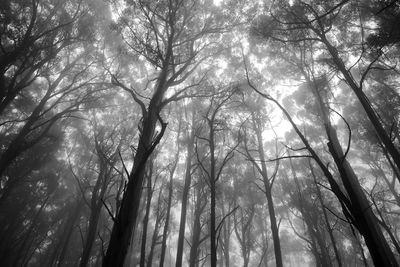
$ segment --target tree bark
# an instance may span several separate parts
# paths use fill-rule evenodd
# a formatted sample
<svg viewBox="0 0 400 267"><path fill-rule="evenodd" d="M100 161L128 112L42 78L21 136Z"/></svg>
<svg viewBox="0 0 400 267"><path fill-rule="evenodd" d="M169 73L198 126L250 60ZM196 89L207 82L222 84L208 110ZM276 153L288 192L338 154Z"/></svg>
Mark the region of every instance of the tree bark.
<svg viewBox="0 0 400 267"><path fill-rule="evenodd" d="M160 267L163 267L164 265L165 254L166 250L166 246L168 234L171 208L172 203L173 189L173 179L177 165L179 160L180 150L179 142L181 131L182 119L180 118L178 127L178 131L176 141L177 147L177 151L173 160L172 168L170 169L170 173L168 189L168 193L167 208L165 222L163 232L161 248L160 263Z"/></svg>
<svg viewBox="0 0 400 267"><path fill-rule="evenodd" d="M186 156L185 171L185 179L182 197L181 212L179 228L178 242L177 246L176 267L181 267L182 263L184 243L184 234L185 230L187 209L188 199L191 182L192 159L193 155L195 134L194 126L195 119L195 115L193 112L191 123L191 131L188 135L188 140L186 148L187 158Z"/></svg>
<svg viewBox="0 0 400 267"><path fill-rule="evenodd" d="M156 219L154 227L153 235L152 236L152 240L148 257L147 262L147 267L152 267L153 265L153 259L155 247L156 247L159 236L159 233L160 225L163 215L162 207L161 203L165 200L161 197L162 195L162 189L159 190L157 209L156 214Z"/></svg>
<svg viewBox="0 0 400 267"><path fill-rule="evenodd" d="M147 231L149 220L151 204L151 202L154 190L153 191L152 176L153 168L152 161L149 166L149 172L147 175L147 193L146 206L145 215L143 219L142 225L142 232L141 247L140 260L140 264L139 262L140 267L145 267L146 265L146 251L147 235Z"/></svg>
<svg viewBox="0 0 400 267"><path fill-rule="evenodd" d="M189 267L193 267L197 266L199 251L199 247L201 243L201 223L200 219L201 215L203 212L206 205L206 203L203 203L203 196L201 192L201 189L199 185L197 185L197 192L195 208L194 212L193 227L192 235L190 252L189 257Z"/></svg>

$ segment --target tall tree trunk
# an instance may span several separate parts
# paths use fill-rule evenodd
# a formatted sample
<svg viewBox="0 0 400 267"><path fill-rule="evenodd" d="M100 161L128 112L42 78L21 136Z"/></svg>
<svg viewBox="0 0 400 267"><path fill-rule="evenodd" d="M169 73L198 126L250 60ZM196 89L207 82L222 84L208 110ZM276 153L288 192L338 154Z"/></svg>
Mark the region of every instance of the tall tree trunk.
<svg viewBox="0 0 400 267"><path fill-rule="evenodd" d="M216 229L216 170L215 172L216 164L215 154L214 131L214 120L212 119L208 121L209 123L209 134L210 156L210 169L209 182L211 194L210 207L210 243L211 263L211 267L216 267L217 263L217 247L216 240L217 242Z"/></svg>
<svg viewBox="0 0 400 267"><path fill-rule="evenodd" d="M164 93L164 85L160 85L161 95L155 95L159 97L153 97L147 112L143 117L143 129L140 138L137 151L134 159L134 163L121 204L120 209L118 213L113 227L109 244L106 255L103 262L103 267L122 267L129 247L131 238L133 234L137 219L140 205L140 201L145 173L145 168L149 157L162 137L166 128L166 124L163 123L161 131L157 136L155 140L153 140L155 129L159 115L159 106L161 102L161 98Z"/></svg>
<svg viewBox="0 0 400 267"><path fill-rule="evenodd" d="M230 216L229 216L227 217L226 217L225 221L222 227L223 235L223 249L225 261L225 267L230 267L230 242L231 226L232 222ZM221 205L223 214L225 217L226 213L224 203L224 201L222 201ZM232 205L229 205L229 209L231 206Z"/></svg>
<svg viewBox="0 0 400 267"><path fill-rule="evenodd" d="M204 209L207 203L203 203L203 197L201 191L201 189L199 185L197 185L197 191L196 202L194 210L193 229L192 234L191 247L189 257L189 265L190 267L194 267L197 265L199 252L199 248L201 241L200 236L201 238L201 223L200 219Z"/></svg>
<svg viewBox="0 0 400 267"><path fill-rule="evenodd" d="M178 127L178 131L176 139L177 149L177 151L173 160L172 168L170 170L170 176L168 189L168 193L167 208L165 222L163 232L161 248L160 263L160 267L164 267L164 263L166 248L167 239L168 235L170 216L171 207L172 203L173 187L173 179L177 165L179 160L180 150L179 141L181 132L182 118L180 118Z"/></svg>
<svg viewBox="0 0 400 267"><path fill-rule="evenodd" d="M317 196L321 205L321 206L323 213L324 218L328 233L330 237L335 256L336 260L338 264L338 267L342 267L342 263L339 252L337 248L337 246L335 238L333 234L333 230L330 225L329 219L327 214L326 209L321 191L318 185L314 171L310 160L309 163L310 169L314 180L314 184L316 188L317 192Z"/></svg>
<svg viewBox="0 0 400 267"><path fill-rule="evenodd" d="M272 185L270 181L268 176L263 145L262 132L261 134L260 124L257 120L253 113L253 120L254 130L256 131L257 141L257 148L260 159L261 169L256 165L257 168L261 175L263 179L264 187L264 192L266 196L269 215L273 240L274 249L276 265L278 267L283 267L281 248L279 235L279 231L276 219L275 211L274 206L272 194ZM258 164L254 160L253 159L253 164ZM275 172L274 176L277 174Z"/></svg>
<svg viewBox="0 0 400 267"><path fill-rule="evenodd" d="M164 262L166 251L169 226L171 207L172 203L173 187L173 174L174 173L170 174L170 178L168 191L168 195L167 208L165 222L163 230L161 249L160 262L160 267L164 267Z"/></svg>
<svg viewBox="0 0 400 267"><path fill-rule="evenodd" d="M358 85L354 79L350 72L346 67L339 55L337 50L329 41L323 32L316 31L325 45L338 69L342 74L347 83L357 97L364 109L376 132L379 138L384 145L386 149L391 156L398 170L400 170L400 153L398 149L397 149L384 128L378 116L372 106L368 98L362 89L362 84Z"/></svg>
<svg viewBox="0 0 400 267"><path fill-rule="evenodd" d="M192 160L194 148L195 130L194 131L195 123L194 125L195 119L195 115L193 112L192 116L191 125L192 129L188 135L188 140L186 148L187 154L185 166L185 179L182 197L181 212L179 228L178 241L177 247L176 262L176 267L181 267L182 263L184 243L184 236L185 230L187 209L188 199L191 182Z"/></svg>
<svg viewBox="0 0 400 267"><path fill-rule="evenodd" d="M171 32L169 37L162 68L158 78L154 92L146 111L142 101L142 126L138 145L136 153L134 157L134 162L132 169L128 178L128 182L121 203L112 231L106 255L103 262L103 267L122 267L127 253L137 220L142 190L145 174L145 169L148 159L164 134L167 125L161 120L160 113L162 107L164 95L169 85L168 80L168 76L171 70L170 64L173 56L173 44L174 32ZM161 124L161 130L155 137L155 130L158 120ZM174 23L174 18L171 17L169 22Z"/></svg>
<svg viewBox="0 0 400 267"><path fill-rule="evenodd" d="M323 120L327 136L329 141L328 146L329 150L339 171L342 181L352 205L352 214L354 224L363 236L372 258L376 266L398 266L397 262L380 228L378 221L371 208L355 173L351 166L347 160L338 139L336 131L330 122L328 115L328 110L320 94L318 87L311 81L306 76L319 105L320 110L320 114Z"/></svg>
<svg viewBox="0 0 400 267"><path fill-rule="evenodd" d="M91 202L89 223L85 240L85 242L79 266L82 267L86 267L89 261L93 245L96 239L96 235L98 223L100 216L102 208L104 195L105 195L112 170L112 166L108 166L108 162L105 160L103 152L96 139L96 147L100 170L97 179L95 186L93 189Z"/></svg>
<svg viewBox="0 0 400 267"><path fill-rule="evenodd" d="M153 233L152 238L152 240L148 257L147 263L147 267L152 267L153 265L153 261L154 251L157 244L157 242L159 238L159 233L161 221L164 215L162 214L164 214L162 210L162 202L165 200L161 197L162 195L163 190L160 188L158 197L158 201L156 215L156 219Z"/></svg>
<svg viewBox="0 0 400 267"><path fill-rule="evenodd" d="M149 220L151 204L152 197L153 193L152 176L152 171L153 167L151 163L149 167L149 172L147 175L147 195L146 204L145 217L144 215L142 226L143 224L142 231L141 247L140 260L140 267L145 267L146 257L146 249L147 235L147 231Z"/></svg>
<svg viewBox="0 0 400 267"><path fill-rule="evenodd" d="M69 247L69 243L71 236L72 236L76 221L78 220L83 206L83 200L81 199L77 201L77 205L75 209L72 211L72 215L68 218L68 222L65 227L64 234L63 232L62 247L60 253L57 260L57 255L54 255L55 261L54 263L58 262L57 263L57 267L61 267L68 252Z"/></svg>

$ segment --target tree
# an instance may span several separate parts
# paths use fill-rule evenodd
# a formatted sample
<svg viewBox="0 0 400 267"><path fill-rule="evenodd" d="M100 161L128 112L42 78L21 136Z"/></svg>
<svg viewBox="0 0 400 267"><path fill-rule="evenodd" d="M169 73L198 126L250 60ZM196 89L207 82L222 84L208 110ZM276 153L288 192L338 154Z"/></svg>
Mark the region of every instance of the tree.
<svg viewBox="0 0 400 267"><path fill-rule="evenodd" d="M264 142L262 136L263 130L263 125L261 121L260 114L250 110L251 115L251 119L252 129L256 137L255 143L256 149L249 148L249 142L247 137L247 133L245 134L244 143L245 156L256 168L259 173L262 177L264 188L262 191L264 192L267 199L267 202L269 214L274 247L276 265L279 267L283 266L281 249L280 242L278 225L275 214L275 211L272 194L272 187L276 178L279 165L279 160L277 160L274 170L270 176L268 174L265 155L264 148ZM252 155L255 154L250 152L254 150L257 152L257 155ZM254 158L257 157L258 159Z"/></svg>
<svg viewBox="0 0 400 267"><path fill-rule="evenodd" d="M203 151L203 154L209 154L209 158L205 159L201 158L205 156L197 154L198 161L210 189L211 198L210 199L210 240L211 266L217 266L217 233L219 229L216 223L216 183L220 178L223 170L227 163L231 160L234 155L233 153L238 144L232 146L233 148L224 149L223 144L230 141L222 139L222 144L218 146L221 141L217 141L217 134L222 131L224 131L226 126L224 122L218 118L218 114L221 110L228 102L236 92L232 90L219 97L212 97L209 106L208 106L204 116L208 132L206 137L197 135L197 139L204 141L206 146L208 147L208 152ZM217 159L219 154L222 159ZM204 163L206 159L208 163Z"/></svg>
<svg viewBox="0 0 400 267"><path fill-rule="evenodd" d="M193 12L203 4L196 1L177 1L173 0L154 3L143 1L129 5L123 12L127 15L132 14L139 20L139 24L135 21L130 21L123 17L120 20L120 24L123 28L122 33L127 45L136 53L142 56L155 68L159 70L152 86L153 91L147 106L140 98L140 93L122 83L116 75L112 74L112 82L117 86L130 93L141 108L143 118L139 127L141 132L134 158L134 164L130 173L126 189L113 229L106 256L102 266L122 266L127 252L137 217L144 176L144 172L147 160L163 136L166 126L160 114L164 106L171 102L187 96L187 91L193 84L188 85L176 90L170 97L164 98L169 88L183 83L194 71L201 62L211 55L201 53L209 48L211 42L202 43L204 36L211 35L218 29L209 16L202 20L204 25L193 24L195 20L200 18ZM159 122L161 130L156 134L156 126Z"/></svg>
<svg viewBox="0 0 400 267"><path fill-rule="evenodd" d="M365 25L362 19L357 21L359 17L353 17L357 10L355 6L346 0L332 2L328 4L316 1L314 4L301 1L295 1L291 7L286 3L278 5L268 17L264 17L260 19L258 26L254 27L254 33L264 37L271 38L280 42L287 43L300 43L306 41L314 41L318 42L319 48L326 53L319 59L326 65L338 72L355 95L361 104L367 116L371 122L374 128L376 133L398 169L400 169L400 153L390 138L388 133L364 91L365 83L371 70L379 63L385 64L381 58L382 53L377 53L371 58L366 57L366 53L364 35ZM336 29L345 37L348 33L344 31L347 29L348 21L354 21L355 19L361 29L357 35L360 39L359 52L357 55L359 59L357 62L360 72L359 79L351 73L352 66L346 66L346 57L339 51L354 46L359 46L354 42L345 44L341 47L336 46L335 42L332 35L332 30ZM279 17L283 19L276 19Z"/></svg>

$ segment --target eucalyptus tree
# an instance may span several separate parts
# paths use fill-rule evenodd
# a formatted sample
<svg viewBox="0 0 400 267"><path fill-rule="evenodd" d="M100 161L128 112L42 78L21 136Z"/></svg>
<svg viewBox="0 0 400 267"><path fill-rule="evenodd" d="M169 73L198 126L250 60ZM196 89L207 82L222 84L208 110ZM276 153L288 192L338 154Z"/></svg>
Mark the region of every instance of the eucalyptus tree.
<svg viewBox="0 0 400 267"><path fill-rule="evenodd" d="M235 87L228 87L228 90L222 91L220 95L212 96L204 113L204 130L197 135L196 152L198 163L202 171L205 180L206 180L210 190L210 224L209 228L210 234L210 250L211 256L210 262L211 266L217 266L217 249L218 239L217 235L222 222L217 225L216 205L217 197L217 183L221 176L225 167L234 155L234 151L239 144L235 140L229 140L229 135L227 136L229 117L224 111L233 99L237 91ZM204 144L199 148L200 142Z"/></svg>
<svg viewBox="0 0 400 267"><path fill-rule="evenodd" d="M197 124L196 123L196 107L194 101L186 105L184 110L185 114L186 123L183 129L186 134L185 136L186 150L185 168L184 175L184 181L181 204L181 212L179 226L179 230L177 246L176 266L181 266L183 254L185 234L187 209L189 197L189 193L192 181L193 167L193 161L195 138ZM194 264L197 254L197 250L195 244L193 244L198 242L192 242L190 257L190 265ZM195 213L199 215L195 219L195 223L198 222L197 226L201 224L199 220L201 212L200 211L201 203L200 205L201 198L197 200L197 204L196 206L198 211ZM200 233L200 225L195 228L199 230L195 232ZM196 240L199 238L192 238ZM199 196L200 191L198 191Z"/></svg>
<svg viewBox="0 0 400 267"><path fill-rule="evenodd" d="M86 229L82 254L80 261L79 266L83 267L88 265L90 259L93 246L96 240L96 235L98 232L98 225L102 214L103 206L107 205L105 202L108 197L110 190L115 183L116 178L120 175L115 169L117 169L116 164L120 147L122 146L121 141L124 137L118 137L118 132L113 129L109 132L107 132L95 123L93 136L94 142L88 143L94 147L88 149L93 151L91 157L95 156L97 158L94 162L95 166L90 167L95 172L93 182L88 179L90 174L86 176L82 182L76 176L78 184L79 182L82 189L82 184L86 184L89 192L90 198L86 197L87 192L82 191L82 196L89 209L88 223Z"/></svg>
<svg viewBox="0 0 400 267"><path fill-rule="evenodd" d="M146 163L150 155L161 139L165 131L167 125L161 117L161 110L169 103L193 95L187 91L200 82L201 78L197 79L193 83L185 82L201 63L213 54L218 53L218 46L212 41L219 38L219 34L222 30L223 19L215 19L212 5L208 5L208 1L189 1L167 0L155 2L147 1L127 2L125 6L118 2L115 7L121 14L116 28L120 31L121 35L128 50L136 56L151 74L144 74L144 82L140 85L147 96L142 95L136 85L130 86L122 79L121 74L110 70L112 83L128 92L141 108L142 119L139 125L140 134L134 158L134 163L129 176L125 193L115 221L103 266L122 266L127 252L137 219ZM124 66L127 76L132 70L128 66Z"/></svg>
<svg viewBox="0 0 400 267"><path fill-rule="evenodd" d="M146 179L146 199L145 212L142 223L142 235L141 239L140 262L140 267L144 267L146 262L146 245L148 232L147 231L149 223L151 204L153 198L154 190L155 192L156 181L158 180L159 176L158 174L153 174L154 171L155 173L154 166L154 158L155 154L153 154L148 165L147 166L146 175L145 173Z"/></svg>
<svg viewBox="0 0 400 267"><path fill-rule="evenodd" d="M279 167L279 160L272 162L275 166L273 167L272 172L268 172L268 162L266 158L267 156L265 150L265 141L263 136L267 119L266 111L262 109L263 99L258 96L254 99L250 91L248 96L244 97L243 102L245 109L249 114L248 123L243 126L247 126L243 131L242 129L243 141L242 148L244 157L250 162L257 171L257 173L262 177L263 187L262 192L266 195L274 248L276 265L278 266L282 266L282 256L277 219L275 213L274 201L273 198L272 191ZM273 143L269 143L274 147L277 148Z"/></svg>
<svg viewBox="0 0 400 267"><path fill-rule="evenodd" d="M42 76L42 72L46 73L51 66L59 61L61 52L78 43L90 33L90 16L86 11L88 6L86 2L64 1L61 2L52 0L40 1L33 0L31 1L4 1L0 6L1 21L0 28L1 35L0 68L0 115L3 115L6 109L12 109L12 103L19 98L21 93L25 91L30 91L30 86L38 77Z"/></svg>
<svg viewBox="0 0 400 267"><path fill-rule="evenodd" d="M250 266L250 260L255 257L251 255L254 250L255 245L254 226L254 218L256 213L258 197L254 184L250 182L253 175L250 170L250 175L248 172L242 177L242 181L238 181L238 178L234 183L236 200L240 203L240 207L232 213L233 221L233 228L236 238L240 244L242 259L243 257L243 266L245 267ZM224 223L229 224L230 215L229 215ZM247 170L252 168L250 166ZM242 174L239 171L238 174ZM245 195L248 198L244 198ZM229 247L225 248L229 250Z"/></svg>
<svg viewBox="0 0 400 267"><path fill-rule="evenodd" d="M357 176L349 161L346 157L350 149L351 136L348 137L348 144L345 152L342 148L336 130L331 124L331 112L338 114L347 125L351 133L350 127L341 114L333 110L329 103L329 97L331 79L329 71L334 70L333 74L343 79L356 95L373 126L381 142L395 164L399 167L399 153L363 90L370 71L377 63L382 64L388 63L378 55L371 59L366 54L363 41L364 21L354 17L358 10L351 4L346 1L331 3L312 3L296 1L292 5L280 4L273 7L271 13L262 19L260 24L254 30L262 36L268 37L275 41L283 43L288 61L296 67L304 78L314 97L317 113L324 126L328 142L328 148L338 170L345 191L339 193L340 188L332 188L337 196L341 195L350 201L343 210L346 214L349 210L351 221L364 237L375 264L384 264L390 266L397 266L395 258L382 232L360 184ZM340 49L359 49L357 54L359 58L356 64L360 71L358 82L350 70L354 65L347 68L346 63L346 57L340 52L335 38L348 36L344 29L351 29L355 37L360 37L361 45L349 43L344 43ZM359 28L354 29L349 26L355 19ZM347 202L343 197L339 197L343 204ZM338 32L337 36L332 35L334 30ZM276 18L279 13L280 19ZM268 25L264 24L268 21Z"/></svg>
<svg viewBox="0 0 400 267"><path fill-rule="evenodd" d="M284 114L289 121L304 145L300 150L304 150L308 151L309 155L297 155L297 157L312 157L323 172L329 183L331 189L338 199L343 213L362 235L364 238L373 260L375 264L386 264L389 266L398 266L393 253L379 226L377 219L369 205L366 197L354 171L351 166L347 161L345 157L335 132L328 132L329 144L328 142L329 151L338 169L344 188L344 191L336 180L331 172L323 162L323 160L312 147L307 139L293 120L292 116L288 112L278 101L271 96L260 91L248 80L250 87L265 98L275 103ZM332 140L332 137L337 138Z"/></svg>
<svg viewBox="0 0 400 267"><path fill-rule="evenodd" d="M168 190L166 213L165 218L164 227L162 235L160 262L160 267L164 266L164 261L166 252L168 235L170 231L169 227L171 218L171 210L173 198L174 188L174 177L176 173L181 152L181 137L183 125L183 118L179 116L178 126L176 136L176 152L171 162L168 167L169 175L169 180L167 184ZM176 110L177 114L180 111L181 107L179 105ZM187 156L190 158L190 155ZM190 147L190 143L188 146ZM189 164L190 166L190 161Z"/></svg>
<svg viewBox="0 0 400 267"><path fill-rule="evenodd" d="M393 64L388 58L383 56L381 48L377 53L368 49L365 37L368 33L366 25L369 22L364 20L364 15L360 6L348 0L327 2L315 1L308 2L304 1L283 2L272 6L268 15L263 16L258 22L258 26L254 28L256 33L262 36L288 45L311 41L315 42L314 48L320 51L318 59L321 67L335 72L339 78L344 80L348 87L355 95L361 104L377 135L397 168L400 169L400 152L390 137L388 126L381 121L365 91L371 70L375 68L390 69ZM354 54L355 62L351 62L347 54L350 50ZM348 41L340 43L340 39ZM352 71L357 69L357 75Z"/></svg>
<svg viewBox="0 0 400 267"><path fill-rule="evenodd" d="M206 188L206 184L204 180L200 178L200 174L199 171L196 171L198 179L194 181L194 189L192 194L194 199L192 207L192 233L190 241L189 264L190 267L194 267L198 265L201 261L201 250L202 244L209 237L209 233L204 233L203 228L204 230L207 220L203 218L207 217L206 216L204 211L207 206L207 199L206 195L207 193Z"/></svg>
<svg viewBox="0 0 400 267"><path fill-rule="evenodd" d="M285 192L289 195L288 206L294 207L300 212L300 216L296 215L296 212L289 210L294 218L300 217L304 223L306 235L301 235L298 230L295 231L302 239L306 241L310 251L314 255L316 266L332 266L331 252L329 248L331 244L335 249L337 251L335 240L329 242L328 233L330 228L329 224L325 225L324 218L321 214L324 213L325 206L320 205L322 195L318 195L319 189L317 184L314 185L314 180L305 178L311 174L309 174L310 170L306 164L307 159L304 159L296 165L296 169L291 161L287 169L291 169L291 179L289 180L288 176L285 172L285 179L284 183ZM292 219L291 225L295 230L295 220ZM341 266L340 257L338 261L338 266ZM302 165L305 167L298 167Z"/></svg>
<svg viewBox="0 0 400 267"><path fill-rule="evenodd" d="M0 122L2 127L1 134L5 134L1 147L0 166L0 178L4 184L1 194L1 199L5 198L14 185L18 183L13 177L9 177L5 172L16 159L21 154L39 142L52 137L51 128L58 121L76 112L83 103L89 100L90 93L93 89L89 89L89 83L93 86L96 81L93 66L94 60L83 56L87 51L83 52L83 45L95 41L93 14L87 13L90 2L58 1L6 1L0 5L1 20L0 83Z"/></svg>

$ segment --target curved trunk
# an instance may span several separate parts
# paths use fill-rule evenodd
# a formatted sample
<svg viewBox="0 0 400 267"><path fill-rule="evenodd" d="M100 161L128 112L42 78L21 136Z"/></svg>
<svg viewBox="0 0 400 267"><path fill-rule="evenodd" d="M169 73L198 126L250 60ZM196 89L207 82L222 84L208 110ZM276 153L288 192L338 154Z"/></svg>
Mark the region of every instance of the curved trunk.
<svg viewBox="0 0 400 267"><path fill-rule="evenodd" d="M124 193L120 208L113 227L109 244L106 255L103 262L103 267L116 267L123 266L125 258L127 253L137 220L143 183L145 175L145 168L149 157L153 150L160 140L165 130L165 124L157 137L157 140L153 141L153 138L158 115L158 107L150 106L147 116L144 116L143 123L143 129L139 143L137 152L134 159L134 165L129 178L125 193Z"/></svg>
<svg viewBox="0 0 400 267"><path fill-rule="evenodd" d="M400 152L395 146L388 134L384 128L378 116L372 106L368 98L362 89L362 84L358 86L354 79L339 56L337 49L333 47L325 35L317 32L317 33L321 38L322 41L331 55L334 62L344 77L347 83L352 90L355 94L360 102L373 126L379 138L388 152L391 156L398 170L400 170Z"/></svg>

